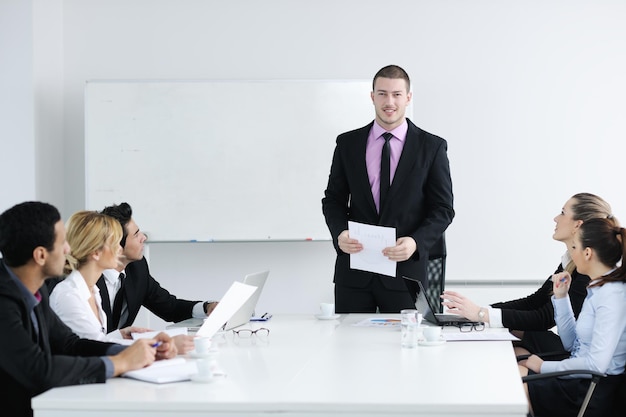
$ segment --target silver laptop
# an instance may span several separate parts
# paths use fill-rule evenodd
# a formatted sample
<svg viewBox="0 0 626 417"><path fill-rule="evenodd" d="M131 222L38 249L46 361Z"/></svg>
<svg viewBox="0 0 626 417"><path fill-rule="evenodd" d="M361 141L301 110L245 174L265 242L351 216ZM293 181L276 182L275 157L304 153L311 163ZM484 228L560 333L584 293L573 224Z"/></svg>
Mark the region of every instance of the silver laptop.
<svg viewBox="0 0 626 417"><path fill-rule="evenodd" d="M426 295L425 289L420 281L407 277L402 277L404 278L416 282L419 287L419 291L416 296L415 307L423 316L430 323L441 326L456 326L464 324L478 324L478 323L456 314L434 313L435 310L431 304L430 301Z"/></svg>
<svg viewBox="0 0 626 417"><path fill-rule="evenodd" d="M256 306L259 299L265 283L269 274L269 270L246 275L243 282L245 284L257 287L257 288L252 295L233 315L223 327L224 330L229 330L248 323L251 317L253 317ZM189 332L197 332L205 320L201 318L191 318L167 326L167 328L186 327Z"/></svg>

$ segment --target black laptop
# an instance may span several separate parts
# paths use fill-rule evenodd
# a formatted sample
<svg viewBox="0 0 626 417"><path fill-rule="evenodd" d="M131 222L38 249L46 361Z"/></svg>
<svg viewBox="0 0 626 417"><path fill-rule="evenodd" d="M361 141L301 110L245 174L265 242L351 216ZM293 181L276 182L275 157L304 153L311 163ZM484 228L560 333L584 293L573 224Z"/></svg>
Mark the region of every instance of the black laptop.
<svg viewBox="0 0 626 417"><path fill-rule="evenodd" d="M460 326L466 324L483 324L480 322L476 322L456 314L434 313L435 310L429 300L422 284L420 281L407 277L403 277L404 278L416 282L419 287L419 291L416 298L415 306L419 313L423 315L424 319L433 324L441 326Z"/></svg>

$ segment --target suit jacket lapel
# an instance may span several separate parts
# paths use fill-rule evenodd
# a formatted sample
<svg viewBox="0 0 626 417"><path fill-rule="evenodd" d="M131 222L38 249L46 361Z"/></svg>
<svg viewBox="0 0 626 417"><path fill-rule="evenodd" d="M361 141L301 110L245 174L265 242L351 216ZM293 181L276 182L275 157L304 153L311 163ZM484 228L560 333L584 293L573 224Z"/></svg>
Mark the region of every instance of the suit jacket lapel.
<svg viewBox="0 0 626 417"><path fill-rule="evenodd" d="M104 275L102 275L99 279L96 284L99 289L102 302L102 307L107 316L107 331L110 332L116 329L114 324L112 322L111 302L110 299Z"/></svg>
<svg viewBox="0 0 626 417"><path fill-rule="evenodd" d="M38 343L41 348L48 354L50 354L50 350L48 330L45 324L45 318L41 310L41 303L34 308L34 313L38 322L37 335L38 333Z"/></svg>
<svg viewBox="0 0 626 417"><path fill-rule="evenodd" d="M359 183L358 186L366 190L369 195L368 202L373 213L377 213L375 202L371 190L369 179L369 175L367 171L366 157L367 141L369 133L374 123L372 122L359 131L355 141L355 151L352 155L356 169L356 173L355 177L359 179Z"/></svg>
<svg viewBox="0 0 626 417"><path fill-rule="evenodd" d="M419 142L420 130L407 119L408 126L409 126L403 149L388 193L387 201L391 201L398 189L401 189L402 183L407 180L416 162L419 151ZM385 208L386 210L387 203L385 207L381 207L381 217Z"/></svg>

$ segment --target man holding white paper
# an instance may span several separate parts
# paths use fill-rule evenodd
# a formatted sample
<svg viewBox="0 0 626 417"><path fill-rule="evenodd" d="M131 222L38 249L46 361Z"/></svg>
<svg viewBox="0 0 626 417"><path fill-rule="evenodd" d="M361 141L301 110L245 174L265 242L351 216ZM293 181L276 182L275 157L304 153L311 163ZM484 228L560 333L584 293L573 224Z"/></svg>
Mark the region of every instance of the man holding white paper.
<svg viewBox="0 0 626 417"><path fill-rule="evenodd" d="M397 313L402 309L414 307L414 288L410 292L402 276L418 279L427 287L427 262L431 254L445 255L444 232L454 217L452 187L446 141L417 127L404 116L412 97L408 74L399 66L391 65L380 69L374 78L371 96L375 111L375 121L363 127L338 136L322 208L337 254L334 279L335 287L335 305L337 313L366 313L379 311L383 313ZM398 237L394 243L381 251L388 260L397 264L392 276L350 268L350 256L367 249L362 242L351 237L348 228L348 221L395 228Z"/></svg>
<svg viewBox="0 0 626 417"><path fill-rule="evenodd" d="M350 221L348 223L350 237L362 244L364 249L350 255L350 268L355 269L372 272L393 277L396 272L396 263L385 256L383 252L385 248L393 246L396 240L395 228L369 225Z"/></svg>

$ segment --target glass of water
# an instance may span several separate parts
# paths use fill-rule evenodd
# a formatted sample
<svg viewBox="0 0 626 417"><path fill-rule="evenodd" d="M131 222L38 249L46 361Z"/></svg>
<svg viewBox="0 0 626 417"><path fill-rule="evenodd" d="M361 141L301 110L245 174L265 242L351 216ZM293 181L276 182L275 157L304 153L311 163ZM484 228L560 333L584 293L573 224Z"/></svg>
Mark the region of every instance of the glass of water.
<svg viewBox="0 0 626 417"><path fill-rule="evenodd" d="M418 343L418 335L419 327L418 314L418 310L412 309L401 310L401 346L404 348L413 348L417 347Z"/></svg>

